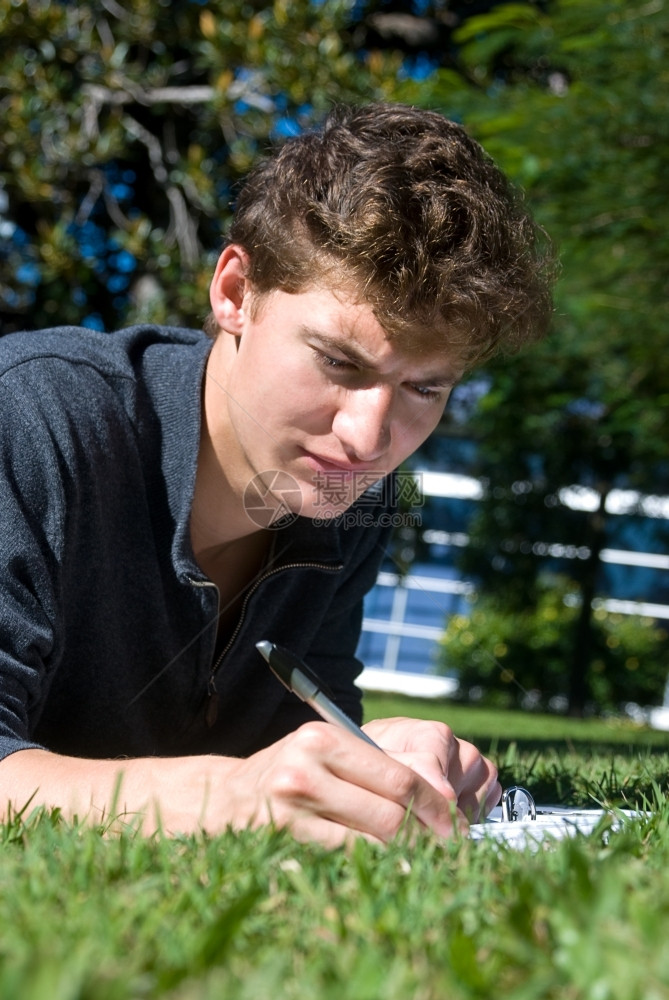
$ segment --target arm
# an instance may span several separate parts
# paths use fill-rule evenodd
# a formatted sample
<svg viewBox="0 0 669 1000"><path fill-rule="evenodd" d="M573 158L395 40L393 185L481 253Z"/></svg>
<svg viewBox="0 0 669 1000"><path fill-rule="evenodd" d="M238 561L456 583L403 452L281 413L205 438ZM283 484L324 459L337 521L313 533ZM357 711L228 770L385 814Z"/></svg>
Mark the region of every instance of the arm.
<svg viewBox="0 0 669 1000"><path fill-rule="evenodd" d="M471 822L483 817L498 803L501 793L496 767L471 744L456 738L450 728L440 723L406 719L387 719L368 723L364 728L380 746L420 774L442 794L456 796L459 807ZM304 654L304 660L330 688L338 705L357 722L361 721L360 691L355 687L355 677L363 668L355 656L362 623L362 599L377 578L379 565L385 551L386 533L382 530L365 528L352 545L343 539L350 552L346 576L338 585L318 630ZM304 711L306 706L290 694L294 706Z"/></svg>
<svg viewBox="0 0 669 1000"><path fill-rule="evenodd" d="M30 525L43 526L45 537L29 539L11 532L2 537L20 541L20 565L31 569L3 582L3 613L11 623L14 648L3 648L0 721L8 755L0 765L0 813L10 804L18 812L30 801L34 806L59 807L66 816L86 817L92 822L109 822L113 816L140 817L145 832L160 827L172 833L203 829L212 832L272 822L291 828L297 837L335 845L356 832L375 840L388 841L402 828L410 804L415 821L443 837L454 830L455 788L435 788L408 765L364 746L359 740L322 723L304 726L244 760L220 756L94 760L57 755L37 746L26 746L33 731L31 719L58 649L58 611L53 567L59 563L56 547L63 535L56 518L57 495L31 479L25 497L13 495L14 470L27 464L11 460L1 505L5 520L14 512L17 525L26 509L31 509ZM26 450L34 438L21 423L14 434L8 431L6 458L12 460L23 433ZM32 476L46 475L46 461L30 464ZM12 406L15 419L27 420L32 411ZM353 686L351 667L344 687ZM331 667L338 670L341 661L335 660ZM344 612L352 607L347 598Z"/></svg>
<svg viewBox="0 0 669 1000"><path fill-rule="evenodd" d="M437 722L422 722L409 719L388 719L366 727L378 731L379 737L386 742L387 753L404 762L429 782L444 795L452 793L469 818L477 820L495 805L501 792L495 767L470 744L456 739L448 726ZM320 680L307 665L288 651L269 642L260 642L258 648L281 683L317 711L321 717L379 748L369 735L358 727L331 701Z"/></svg>
<svg viewBox="0 0 669 1000"><path fill-rule="evenodd" d="M213 834L232 828L256 827L269 823L289 828L299 840L314 840L333 847L358 834L375 841L387 842L404 828L409 808L414 822L440 836L449 836L463 823L455 808L455 793L447 787L438 791L412 768L327 723L311 723L245 760L214 756L177 758L142 758L120 761L83 759L59 756L41 749L19 750L0 763L0 785L3 806L19 812L32 796L31 806L59 807L67 818L77 817L96 823L139 821L144 834L160 828L169 834L188 833L201 829Z"/></svg>
<svg viewBox="0 0 669 1000"><path fill-rule="evenodd" d="M450 728L440 723L407 719L377 720L365 726L374 740L390 754L422 776L441 794L455 800L470 821L486 815L497 803L501 794L496 768L472 744L456 739ZM336 703L355 721L361 721L360 691L355 687L355 678L363 666L354 656L362 623L362 597L377 578L379 563L384 553L384 532L377 529L364 529L353 545L344 539L349 555L344 580L339 580L330 597L325 614L301 654L306 662L331 689ZM287 695L280 713L264 735L271 742L288 731L291 724L298 725L297 717L311 711L293 695ZM269 624L256 638L275 635ZM295 652L292 637L286 643Z"/></svg>

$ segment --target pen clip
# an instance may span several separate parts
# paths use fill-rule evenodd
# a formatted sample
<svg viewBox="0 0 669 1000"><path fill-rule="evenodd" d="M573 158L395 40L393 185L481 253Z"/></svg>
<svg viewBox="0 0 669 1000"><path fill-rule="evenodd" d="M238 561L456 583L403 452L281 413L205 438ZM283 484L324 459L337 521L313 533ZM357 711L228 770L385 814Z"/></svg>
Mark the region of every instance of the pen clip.
<svg viewBox="0 0 669 1000"><path fill-rule="evenodd" d="M333 693L326 683L307 665L302 661L300 659L300 664L299 669L314 687L328 698L333 701L336 699Z"/></svg>
<svg viewBox="0 0 669 1000"><path fill-rule="evenodd" d="M285 648L267 640L256 643L256 647L263 657L276 677L286 688L305 700L305 694L299 689L303 686L298 679L298 675L312 687L314 691L309 691L309 697L321 693L334 702L334 696L326 684L296 655Z"/></svg>

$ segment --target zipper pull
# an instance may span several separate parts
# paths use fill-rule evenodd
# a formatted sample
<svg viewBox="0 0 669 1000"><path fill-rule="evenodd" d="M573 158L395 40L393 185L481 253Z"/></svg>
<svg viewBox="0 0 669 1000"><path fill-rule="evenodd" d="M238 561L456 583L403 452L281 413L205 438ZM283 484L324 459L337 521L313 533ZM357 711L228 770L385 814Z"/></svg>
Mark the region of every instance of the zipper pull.
<svg viewBox="0 0 669 1000"><path fill-rule="evenodd" d="M205 707L205 721L208 728L213 727L217 720L219 705L219 695L216 688L214 674L209 676L206 702Z"/></svg>

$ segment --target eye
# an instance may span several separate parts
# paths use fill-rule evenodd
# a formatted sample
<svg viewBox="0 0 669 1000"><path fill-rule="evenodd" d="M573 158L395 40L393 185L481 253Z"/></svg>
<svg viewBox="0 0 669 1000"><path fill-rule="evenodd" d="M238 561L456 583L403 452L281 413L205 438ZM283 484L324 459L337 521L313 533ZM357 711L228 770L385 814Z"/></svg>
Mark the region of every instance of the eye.
<svg viewBox="0 0 669 1000"><path fill-rule="evenodd" d="M355 369L354 364L346 359L337 358L326 354L318 350L314 350L314 353L320 365L331 370L344 371L350 371Z"/></svg>
<svg viewBox="0 0 669 1000"><path fill-rule="evenodd" d="M437 389L429 386L411 385L411 390L416 394L427 401L435 401L443 398L444 389Z"/></svg>

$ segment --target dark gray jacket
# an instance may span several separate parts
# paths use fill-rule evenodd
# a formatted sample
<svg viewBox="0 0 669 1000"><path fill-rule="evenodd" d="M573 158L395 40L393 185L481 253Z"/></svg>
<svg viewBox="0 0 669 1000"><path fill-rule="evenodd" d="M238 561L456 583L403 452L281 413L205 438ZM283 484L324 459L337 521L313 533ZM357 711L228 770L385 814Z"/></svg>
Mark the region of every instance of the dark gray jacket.
<svg viewBox="0 0 669 1000"><path fill-rule="evenodd" d="M22 748L40 746L62 753L93 757L219 753L246 756L312 717L310 710L281 688L256 650L255 643L264 638L292 648L323 675L344 711L360 719L360 699L354 681L361 668L354 655L360 631L363 595L374 582L388 531L378 525L384 507L371 491L355 504L366 524L317 526L304 517L275 532L267 570L246 596L243 612L220 657L214 662L219 592L196 565L190 544L189 521L198 450L203 372L211 341L199 331L138 326L110 335L70 327L0 338L0 757Z"/></svg>

